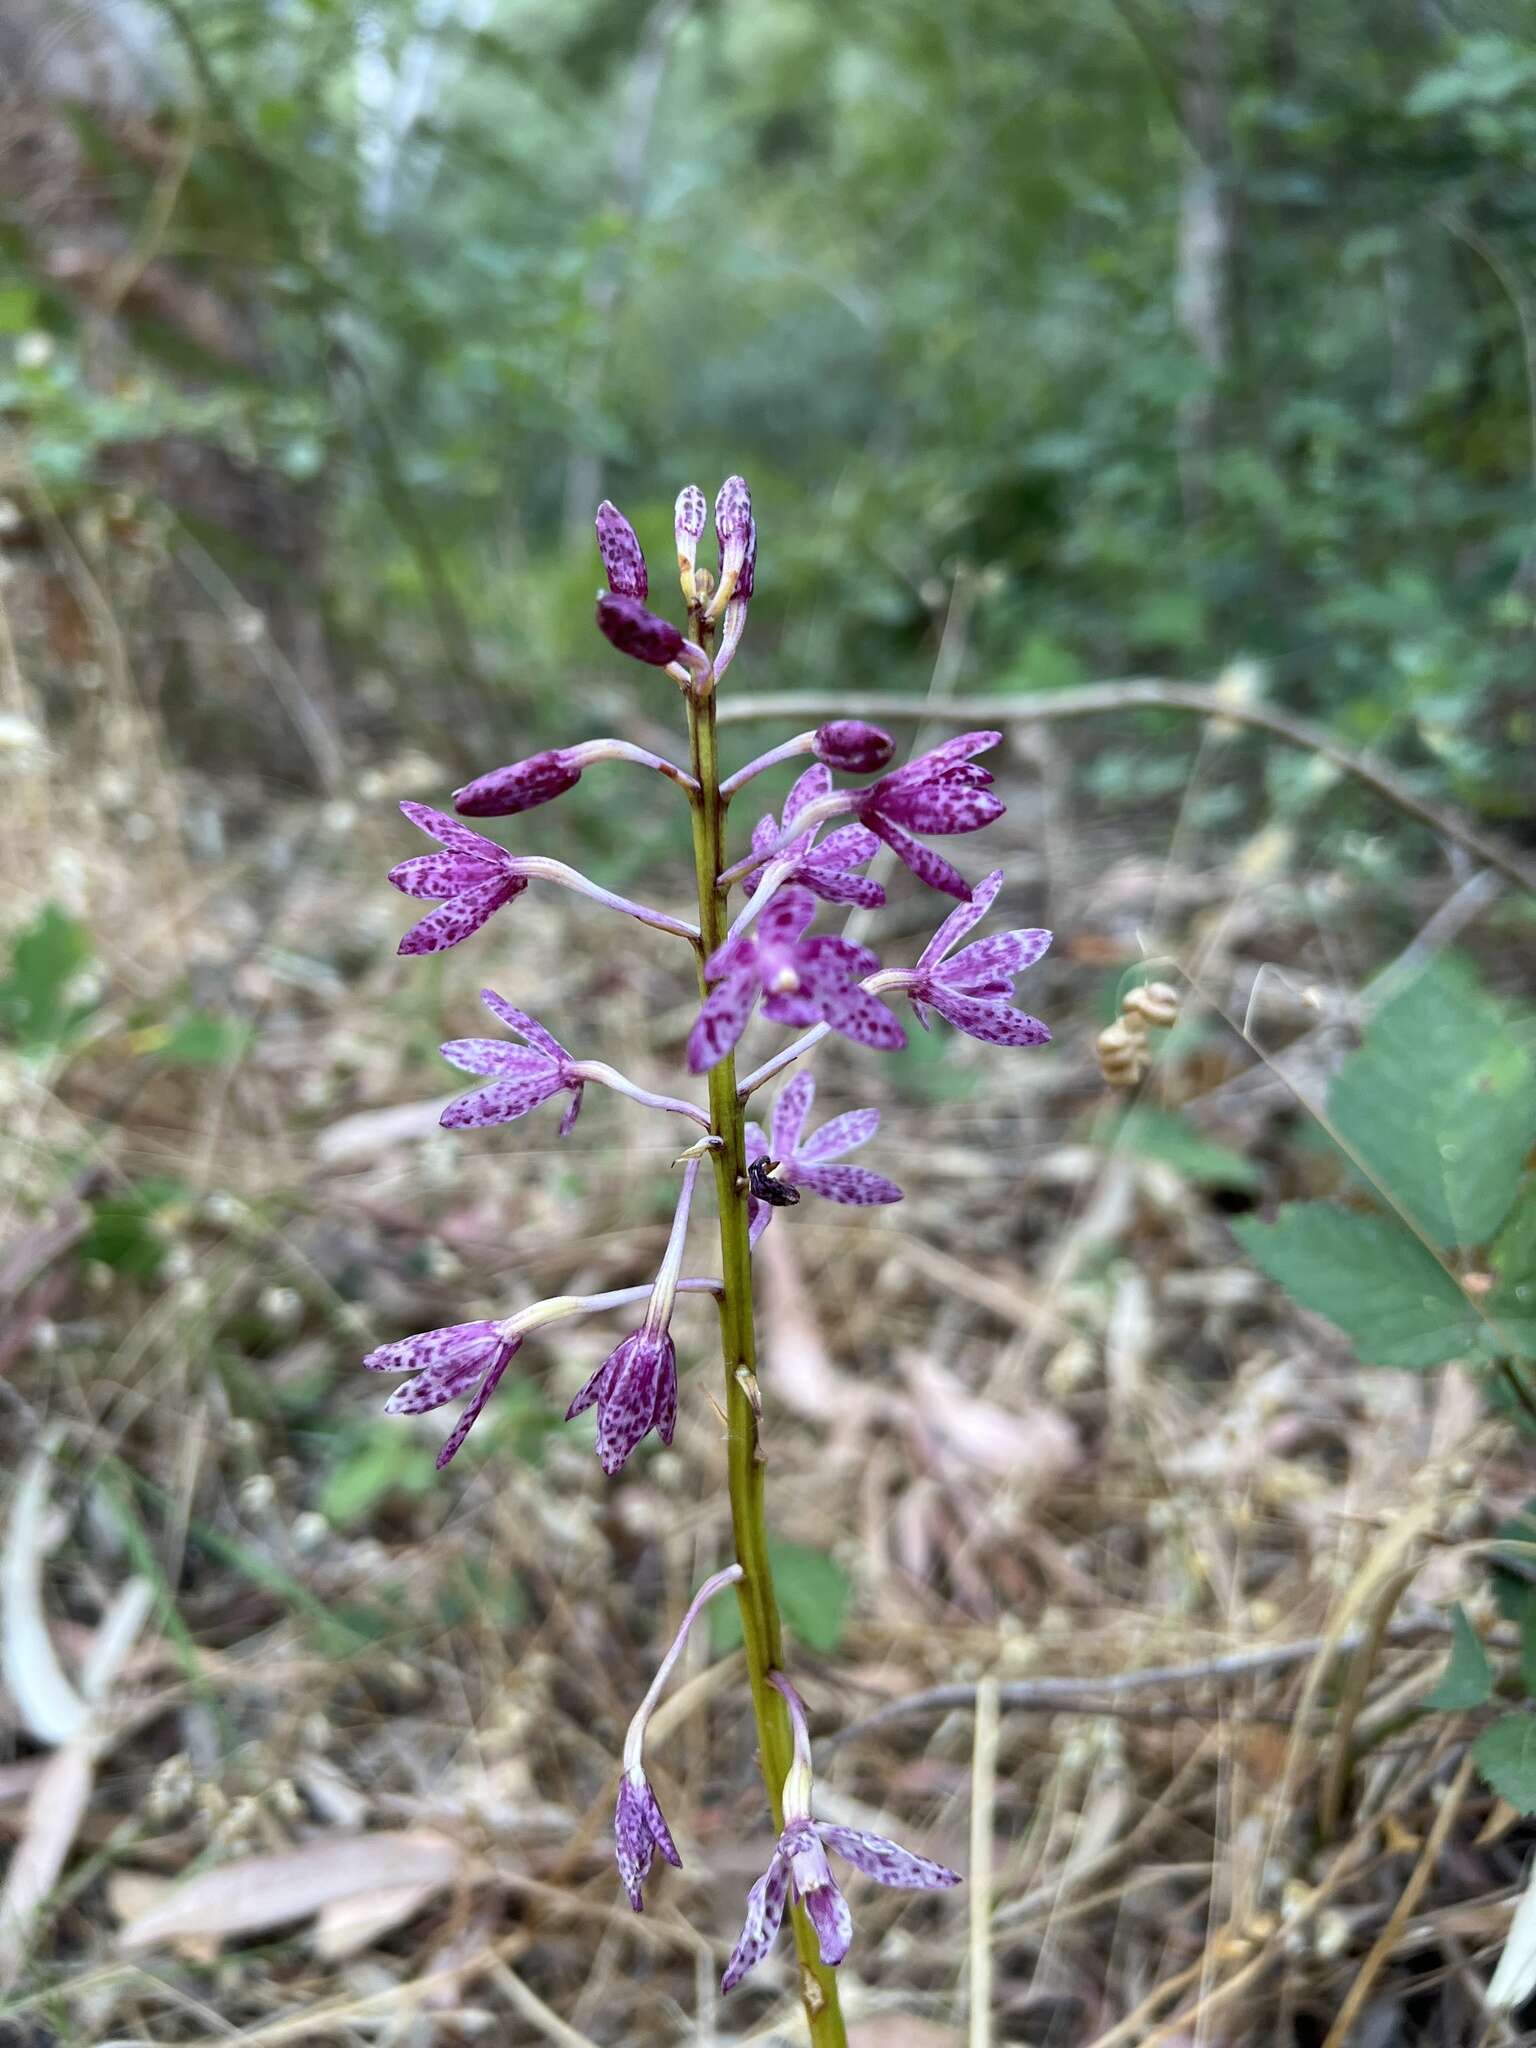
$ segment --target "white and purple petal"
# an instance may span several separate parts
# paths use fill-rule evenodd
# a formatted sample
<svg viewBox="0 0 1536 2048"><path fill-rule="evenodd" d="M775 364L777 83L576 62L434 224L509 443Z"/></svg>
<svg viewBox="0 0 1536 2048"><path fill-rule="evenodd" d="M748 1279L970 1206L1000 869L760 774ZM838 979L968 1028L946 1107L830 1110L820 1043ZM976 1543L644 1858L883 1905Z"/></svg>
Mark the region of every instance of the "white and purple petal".
<svg viewBox="0 0 1536 2048"><path fill-rule="evenodd" d="M600 1463L610 1477L618 1471L655 1422L666 1381L670 1376L675 1391L675 1354L670 1337L641 1331L623 1341L611 1358L612 1369L600 1395L597 1449Z"/></svg>
<svg viewBox="0 0 1536 2048"><path fill-rule="evenodd" d="M530 1079L553 1074L558 1080L559 1067L542 1053L526 1046L512 1045L503 1040L471 1038L445 1042L439 1048L440 1056L462 1071L486 1077Z"/></svg>
<svg viewBox="0 0 1536 2048"><path fill-rule="evenodd" d="M442 1127L452 1129L484 1128L516 1120L539 1106L560 1090L562 1084L558 1069L543 1061L540 1071L493 1081L490 1085L459 1098L445 1108L440 1117Z"/></svg>
<svg viewBox="0 0 1536 2048"><path fill-rule="evenodd" d="M958 1030L981 1041L1004 1046L1025 1047L1049 1043L1052 1034L1043 1022L1002 1002L988 1002L935 986L925 990L926 999Z"/></svg>
<svg viewBox="0 0 1536 2048"><path fill-rule="evenodd" d="M949 1888L961 1882L958 1872L908 1850L889 1839L868 1831L818 1822L814 1824L823 1842L857 1869L883 1885L900 1888L919 1889Z"/></svg>
<svg viewBox="0 0 1536 2048"><path fill-rule="evenodd" d="M777 891L758 920L757 933L761 946L778 946L798 941L815 916L815 901L808 891L796 886L786 886Z"/></svg>
<svg viewBox="0 0 1536 2048"><path fill-rule="evenodd" d="M528 1044L556 1062L564 1063L570 1059L566 1049L540 1024L526 1013L508 1003L493 990L484 989L480 992L482 1002L505 1026L526 1040Z"/></svg>
<svg viewBox="0 0 1536 2048"><path fill-rule="evenodd" d="M837 1164L806 1166L795 1160L784 1177L798 1188L839 1204L854 1206L873 1206L893 1203L903 1199L903 1190L893 1182L867 1168Z"/></svg>
<svg viewBox="0 0 1536 2048"><path fill-rule="evenodd" d="M978 983L1000 978L1011 979L1037 962L1048 949L1052 938L1050 930L1022 929L995 934L974 942L946 961L938 977L944 984L975 993Z"/></svg>
<svg viewBox="0 0 1536 2048"><path fill-rule="evenodd" d="M815 1079L809 1072L801 1072L789 1081L776 1098L770 1119L771 1155L781 1161L789 1160L795 1153L800 1136L814 1099Z"/></svg>
<svg viewBox="0 0 1536 2048"><path fill-rule="evenodd" d="M785 1147L781 1156L793 1155L797 1163L831 1160L868 1142L878 1131L881 1112L873 1107L841 1114L823 1125L802 1145Z"/></svg>
<svg viewBox="0 0 1536 2048"><path fill-rule="evenodd" d="M827 1882L802 1893L802 1901L816 1931L822 1964L835 1968L843 1962L852 1943L853 1927L851 1912L836 1881L829 1876Z"/></svg>
<svg viewBox="0 0 1536 2048"><path fill-rule="evenodd" d="M831 769L817 762L801 774L791 788L785 801L782 814L782 822L785 829L791 826L809 804L830 794L833 786Z"/></svg>
<svg viewBox="0 0 1536 2048"><path fill-rule="evenodd" d="M729 1960L721 1981L722 1992L729 1992L761 1961L771 1948L781 1925L789 1887L789 1867L777 1847L767 1869L749 1891L742 1934Z"/></svg>
<svg viewBox="0 0 1536 2048"><path fill-rule="evenodd" d="M481 1319L421 1332L374 1349L361 1361L367 1370L389 1372L419 1372L457 1357L481 1353L487 1344L500 1342L500 1325L494 1321Z"/></svg>

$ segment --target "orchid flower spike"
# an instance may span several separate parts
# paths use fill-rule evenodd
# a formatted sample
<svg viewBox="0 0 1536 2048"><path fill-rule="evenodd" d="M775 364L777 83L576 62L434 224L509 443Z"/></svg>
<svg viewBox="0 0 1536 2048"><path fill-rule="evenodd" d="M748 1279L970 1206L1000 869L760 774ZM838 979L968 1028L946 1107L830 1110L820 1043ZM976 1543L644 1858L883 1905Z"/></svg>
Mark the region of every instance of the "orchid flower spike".
<svg viewBox="0 0 1536 2048"><path fill-rule="evenodd" d="M722 1977L722 1991L730 1992L772 1948L789 1898L803 1904L815 1929L822 1963L835 1968L846 1958L853 1936L852 1917L826 1857L828 1847L884 1886L917 1889L947 1888L962 1881L956 1872L872 1832L815 1821L811 1816L812 1768L805 1707L788 1679L774 1671L768 1679L787 1701L794 1734L794 1761L783 1788L784 1825L764 1875L750 1889L743 1932Z"/></svg>
<svg viewBox="0 0 1536 2048"><path fill-rule="evenodd" d="M738 1583L744 1575L741 1565L733 1564L710 1577L697 1591L642 1703L632 1719L625 1741L615 1820L615 1852L619 1873L634 1912L643 1912L643 1887L656 1850L677 1869L683 1864L644 1770L643 1747L647 1723L683 1650L694 1622L708 1602L725 1587Z"/></svg>
<svg viewBox="0 0 1536 2048"><path fill-rule="evenodd" d="M654 1428L663 1445L671 1444L677 1416L676 1353L670 1329L694 1189L702 1161L696 1157L687 1164L667 1246L641 1327L617 1345L572 1401L565 1415L569 1421L596 1403L598 1410L597 1450L600 1463L610 1477L619 1471L640 1441Z"/></svg>

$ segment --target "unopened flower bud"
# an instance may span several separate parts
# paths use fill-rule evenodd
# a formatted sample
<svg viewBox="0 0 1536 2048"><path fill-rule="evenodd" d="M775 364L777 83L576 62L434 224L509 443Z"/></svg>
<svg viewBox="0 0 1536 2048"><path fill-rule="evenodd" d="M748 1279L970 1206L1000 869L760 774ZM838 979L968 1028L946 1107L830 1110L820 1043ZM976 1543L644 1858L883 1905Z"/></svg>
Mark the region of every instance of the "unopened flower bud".
<svg viewBox="0 0 1536 2048"><path fill-rule="evenodd" d="M755 520L750 520L745 552L734 595L737 600L743 602L750 600L754 593L757 552L757 531Z"/></svg>
<svg viewBox="0 0 1536 2048"><path fill-rule="evenodd" d="M636 599L606 591L598 594L595 619L603 634L619 651L652 665L664 667L683 656L686 644L683 636L674 625L650 611Z"/></svg>
<svg viewBox="0 0 1536 2048"><path fill-rule="evenodd" d="M485 774L454 793L455 810L468 817L487 817L511 815L535 808L565 793L579 781L582 767L572 750L549 750Z"/></svg>
<svg viewBox="0 0 1536 2048"><path fill-rule="evenodd" d="M833 769L853 773L870 773L885 767L892 758L894 746L891 736L873 725L857 720L842 720L823 725L815 734L812 749L815 758Z"/></svg>
<svg viewBox="0 0 1536 2048"><path fill-rule="evenodd" d="M675 534L678 564L684 599L692 604L696 594L694 581L698 544L704 529L707 509L704 495L696 486L688 485L678 496L675 506Z"/></svg>
<svg viewBox="0 0 1536 2048"><path fill-rule="evenodd" d="M595 516L595 527L597 542L610 589L617 595L639 600L644 600L648 593L648 575L645 560L637 535L627 518L606 498L600 505Z"/></svg>
<svg viewBox="0 0 1536 2048"><path fill-rule="evenodd" d="M1166 983L1154 982L1141 985L1127 992L1121 999L1121 1009L1127 1016L1140 1018L1146 1024L1159 1029L1170 1029L1178 1019L1180 999L1178 990Z"/></svg>
<svg viewBox="0 0 1536 2048"><path fill-rule="evenodd" d="M744 479L738 475L726 478L717 496L714 510L715 530L719 553L720 582L709 607L713 617L735 593L742 571L753 524L750 492Z"/></svg>

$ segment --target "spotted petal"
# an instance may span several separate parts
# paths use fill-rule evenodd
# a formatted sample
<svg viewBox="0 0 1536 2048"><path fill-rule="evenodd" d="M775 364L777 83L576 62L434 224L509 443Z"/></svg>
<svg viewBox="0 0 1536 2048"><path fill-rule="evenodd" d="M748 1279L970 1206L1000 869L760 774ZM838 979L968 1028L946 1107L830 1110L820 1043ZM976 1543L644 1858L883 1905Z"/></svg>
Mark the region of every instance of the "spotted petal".
<svg viewBox="0 0 1536 2048"><path fill-rule="evenodd" d="M981 829L1003 815L1007 806L987 790L958 775L911 787L887 799L881 808L885 817L917 831L957 836Z"/></svg>
<svg viewBox="0 0 1536 2048"><path fill-rule="evenodd" d="M814 1099L815 1079L809 1072L800 1072L780 1092L774 1104L770 1120L772 1156L785 1162L795 1154L800 1135Z"/></svg>
<svg viewBox="0 0 1536 2048"><path fill-rule="evenodd" d="M558 1080L559 1068L542 1053L529 1047L511 1045L500 1039L461 1039L446 1042L439 1047L440 1055L451 1064L468 1073L500 1078L530 1078L552 1075Z"/></svg>
<svg viewBox="0 0 1536 2048"><path fill-rule="evenodd" d="M643 1884L651 1868L654 1844L652 1835L647 1823L641 1790L632 1784L627 1773L621 1775L615 1813L615 1856L620 1876L633 1911L640 1913L644 1911Z"/></svg>
<svg viewBox="0 0 1536 2048"><path fill-rule="evenodd" d="M439 1121L444 1128L482 1128L514 1121L539 1106L561 1089L559 1070L542 1061L538 1072L493 1081L489 1086L459 1098L444 1109Z"/></svg>
<svg viewBox="0 0 1536 2048"><path fill-rule="evenodd" d="M832 1028L852 1040L878 1050L898 1050L907 1044L906 1033L893 1013L881 1001L857 984L848 984L830 992L823 1002L823 1017Z"/></svg>
<svg viewBox="0 0 1536 2048"><path fill-rule="evenodd" d="M879 1109L867 1108L843 1114L830 1120L799 1147L785 1147L785 1154L794 1153L796 1163L831 1160L868 1142L880 1127Z"/></svg>
<svg viewBox="0 0 1536 2048"><path fill-rule="evenodd" d="M731 973L718 983L703 1005L690 1033L687 1048L687 1060L690 1071L696 1074L708 1071L729 1054L745 1030L760 985L750 972L739 970Z"/></svg>
<svg viewBox="0 0 1536 2048"><path fill-rule="evenodd" d="M526 889L526 879L518 876L498 876L453 898L412 927L401 939L397 950L402 955L413 956L438 952L459 944L481 928L495 912Z"/></svg>
<svg viewBox="0 0 1536 2048"><path fill-rule="evenodd" d="M836 1968L845 1958L852 1943L853 1925L850 1911L838 1885L830 1880L804 1893L802 1901L816 1931L822 1964Z"/></svg>
<svg viewBox="0 0 1536 2048"><path fill-rule="evenodd" d="M866 1168L837 1164L833 1165L805 1166L796 1161L786 1176L796 1187L842 1205L869 1206L893 1203L904 1198L902 1189L890 1180Z"/></svg>
<svg viewBox="0 0 1536 2048"><path fill-rule="evenodd" d="M761 915L757 929L763 945L778 945L799 940L815 915L815 901L806 889L794 886L787 886L777 891Z"/></svg>
<svg viewBox="0 0 1536 2048"><path fill-rule="evenodd" d="M471 1353L479 1357L487 1341L499 1341L499 1324L489 1320L476 1320L415 1334L374 1349L361 1361L367 1370L389 1372L420 1372L453 1358Z"/></svg>
<svg viewBox="0 0 1536 2048"><path fill-rule="evenodd" d="M995 899L1002 885L1003 871L997 868L976 885L969 898L946 917L920 956L915 970L919 975L928 972L980 921Z"/></svg>
<svg viewBox="0 0 1536 2048"><path fill-rule="evenodd" d="M722 1992L729 1992L759 1963L772 1947L782 1921L789 1885L788 1863L776 1849L767 1869L749 1891L742 1934L729 1960L721 1981Z"/></svg>
<svg viewBox="0 0 1536 2048"><path fill-rule="evenodd" d="M831 769L820 763L816 763L801 774L790 790L784 804L782 816L783 826L787 829L810 803L830 794L833 786Z"/></svg>
<svg viewBox="0 0 1536 2048"><path fill-rule="evenodd" d="M815 1826L823 1842L859 1870L883 1885L900 1888L923 1889L946 1888L962 1882L958 1873L934 1861L909 1851L887 1838L868 1831L818 1822Z"/></svg>
<svg viewBox="0 0 1536 2048"><path fill-rule="evenodd" d="M927 780L1000 744L1003 734L999 731L978 730L959 735L888 773L877 787L904 787L913 782Z"/></svg>
<svg viewBox="0 0 1536 2048"><path fill-rule="evenodd" d="M969 902L971 890L963 875L941 856L914 838L900 826L880 814L872 812L867 814L869 826L887 844L909 871L926 884L963 902Z"/></svg>
<svg viewBox="0 0 1536 2048"><path fill-rule="evenodd" d="M623 1341L612 1356L612 1371L600 1398L597 1443L599 1460L609 1477L618 1471L655 1422L666 1377L675 1377L675 1353L670 1337L640 1331Z"/></svg>
<svg viewBox="0 0 1536 2048"><path fill-rule="evenodd" d="M984 1001L938 987L927 991L927 999L955 1028L983 1042L1008 1046L1033 1046L1050 1042L1051 1033L1043 1022L1004 1003Z"/></svg>
<svg viewBox="0 0 1536 2048"><path fill-rule="evenodd" d="M399 806L405 817L427 835L436 839L446 847L471 856L499 864L510 858L499 843L473 830L451 815L422 804L404 800Z"/></svg>
<svg viewBox="0 0 1536 2048"><path fill-rule="evenodd" d="M437 1455L435 1462L437 1469L442 1470L452 1461L479 1417L519 1345L520 1338L509 1342L490 1370Z"/></svg>
<svg viewBox="0 0 1536 2048"><path fill-rule="evenodd" d="M795 871L798 882L823 901L875 909L883 907L886 901L886 892L880 883L848 871L840 866L821 862L819 855L801 864Z"/></svg>
<svg viewBox="0 0 1536 2048"><path fill-rule="evenodd" d="M564 1047L540 1024L530 1016L505 1001L494 990L484 989L481 993L481 1000L502 1023L547 1057L558 1062L565 1062L569 1057Z"/></svg>
<svg viewBox="0 0 1536 2048"><path fill-rule="evenodd" d="M391 869L387 878L393 886L406 895L423 900L443 901L495 880L502 874L505 865L458 851L441 851L411 857Z"/></svg>
<svg viewBox="0 0 1536 2048"><path fill-rule="evenodd" d="M480 1346L466 1349L456 1357L445 1357L396 1387L385 1404L384 1413L406 1415L428 1412L466 1394L494 1363L505 1341L498 1332Z"/></svg>
<svg viewBox="0 0 1536 2048"><path fill-rule="evenodd" d="M1005 983L1038 961L1051 944L1052 932L1040 929L1026 929L994 934L967 946L944 965L940 978L945 985L973 993L979 992L982 984L1001 980Z"/></svg>

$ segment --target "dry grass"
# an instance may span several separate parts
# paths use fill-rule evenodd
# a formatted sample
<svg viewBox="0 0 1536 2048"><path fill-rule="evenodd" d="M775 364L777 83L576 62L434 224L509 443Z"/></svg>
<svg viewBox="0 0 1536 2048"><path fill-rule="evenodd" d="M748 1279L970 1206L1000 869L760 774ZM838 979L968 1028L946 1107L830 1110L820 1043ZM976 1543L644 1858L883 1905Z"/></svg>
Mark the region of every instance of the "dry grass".
<svg viewBox="0 0 1536 2048"><path fill-rule="evenodd" d="M616 951L595 912L532 892L485 939L430 968L393 959L401 912L381 875L407 848L388 799L443 792L428 763L373 762L326 806L176 771L122 664L104 658L88 711L48 764L17 756L2 828L13 928L51 899L85 919L100 951L101 1008L67 1061L6 1067L3 1395L13 1444L7 1631L45 1626L69 1693L124 1584L147 1578L153 1611L76 1728L41 1739L34 1702L1 1698L0 1826L15 1842L5 2043L798 2041L787 1950L727 2004L714 1988L767 1837L733 1659L695 1644L655 1745L656 1782L686 1859L637 1922L616 1887L607 1834L622 1729L688 1592L725 1554L724 1461L703 1305L684 1311L692 1355L676 1446L603 1483L584 1428L544 1427L614 1336L577 1324L522 1354L534 1400L507 1399L441 1481L408 1460L348 1518L337 1484L429 1425L377 1422L380 1386L354 1369L367 1343L538 1297L646 1278L661 1244L668 1134L605 1099L558 1153L543 1121L451 1144L435 1127L437 1038L473 1029L482 979L653 1085L669 1086L689 1003L662 940ZM1077 2044L1515 2041L1480 1999L1510 1913L1530 1837L1466 1772L1474 1716L1422 1716L1453 1595L1482 1612L1469 1550L1528 1489L1515 1447L1462 1380L1368 1374L1240 1264L1211 1191L1105 1136L1092 1042L1106 985L1146 947L1173 959L1207 1025L1165 1053L1149 1091L1261 1165L1267 1198L1306 1184L1293 1098L1258 1045L1311 1092L1344 1042L1353 1002L1414 929L1467 922L1489 892L1457 871L1412 892L1307 874L1305 850L1270 833L1231 843L1066 803L1057 754L1010 763L1014 807L993 843L1015 912L1063 935L1030 1000L1057 1029L1051 1054L1009 1057L954 1039L931 1064L896 1068L835 1048L821 1070L826 1110L882 1102L878 1163L909 1190L895 1212L800 1211L764 1242L763 1318L771 1510L780 1534L833 1554L855 1593L838 1650L798 1659L823 1749L822 1813L884 1827L973 1873L970 1889L924 1898L857 1887L846 2000L863 2048ZM80 1260L81 1194L172 1174L168 1259L149 1284ZM252 1027L233 1066L167 1068L152 1036L183 988ZM883 933L900 959L931 912L903 892ZM928 1688L975 1691L859 1724ZM1234 772L1218 744L1200 757L1199 790ZM37 715L14 666L4 710Z"/></svg>

